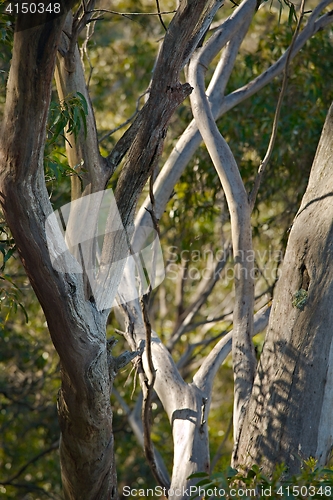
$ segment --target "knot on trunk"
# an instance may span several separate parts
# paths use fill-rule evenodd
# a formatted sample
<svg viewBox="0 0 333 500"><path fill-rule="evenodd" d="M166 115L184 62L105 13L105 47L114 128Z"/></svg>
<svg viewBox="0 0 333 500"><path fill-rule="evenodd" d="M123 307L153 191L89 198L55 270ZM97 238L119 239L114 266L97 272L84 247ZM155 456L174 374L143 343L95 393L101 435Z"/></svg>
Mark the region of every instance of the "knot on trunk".
<svg viewBox="0 0 333 500"><path fill-rule="evenodd" d="M170 99L174 102L175 102L177 106L182 103L185 99L187 97L192 93L193 87L188 83L182 84L179 82L175 83L177 84L168 85L166 89Z"/></svg>
<svg viewBox="0 0 333 500"><path fill-rule="evenodd" d="M111 380L113 381L119 370L124 367L137 356L140 355L140 351L132 351L134 352L125 351L115 358L112 354L112 348L116 345L117 341L113 336L107 341L107 354L109 374Z"/></svg>

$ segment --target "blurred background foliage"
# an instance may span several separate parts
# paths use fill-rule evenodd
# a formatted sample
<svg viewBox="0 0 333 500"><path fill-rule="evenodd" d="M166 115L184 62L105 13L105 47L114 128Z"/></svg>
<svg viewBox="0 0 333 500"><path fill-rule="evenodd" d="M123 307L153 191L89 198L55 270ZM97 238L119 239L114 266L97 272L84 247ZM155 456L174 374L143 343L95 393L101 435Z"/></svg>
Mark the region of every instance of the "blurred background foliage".
<svg viewBox="0 0 333 500"><path fill-rule="evenodd" d="M62 499L58 452L59 431L56 412L56 401L60 380L58 359L50 340L45 319L28 282L11 237L2 220L0 228L1 273L0 324L0 499ZM270 299L291 225L304 191L324 120L332 98L333 63L332 58L333 32L328 28L310 40L291 64L289 82L283 105L275 149L260 190L253 217L253 229L257 271L256 290L258 308ZM200 146L175 188L160 223L162 245L166 267L166 280L153 294L150 306L151 319L155 329L166 343L182 321L186 308L190 306L206 271L224 254L221 250L230 237L230 225L225 201L216 173L205 148ZM127 121L143 104L164 30L157 16L121 15L102 12L102 19L90 24L89 31L81 37L80 44L103 151L106 155L127 127L109 133ZM217 123L235 155L247 188L251 188L258 166L266 151L281 83L281 76L255 95L232 110ZM213 291L196 314L172 352L176 361L187 355L187 364L181 370L188 381L215 341L232 327L232 266L230 261ZM231 92L260 74L288 48L294 26L288 23L288 11L279 19L279 4L270 6L269 2L257 14L238 56L227 90ZM155 483L127 420L126 407L138 409L139 387L135 371L128 366L116 379L117 396L113 395L116 454L120 493L123 485L153 487ZM232 445L231 427L232 409L232 378L231 361L229 357L216 378L209 421L212 459L216 471L222 470L229 462ZM74 174L68 167L62 133L53 136L52 127L59 104L54 90L45 155L46 181L54 209L70 201L70 176ZM172 463L172 441L169 424L157 398L153 404L153 439L170 471ZM5 86L11 59L12 25L6 16L0 16L0 109L2 113L5 97ZM185 101L173 115L160 167L192 118L189 102ZM146 12L157 11L153 0L115 0L111 9L119 12ZM173 11L177 4L171 0L160 1L162 11ZM111 313L108 328L108 336L119 326ZM219 13L219 18L225 17L233 7L230 1ZM100 0L98 8L110 9L109 1ZM256 338L256 350L260 353L263 337ZM166 26L171 21L172 13L162 16ZM119 336L119 352L127 347Z"/></svg>

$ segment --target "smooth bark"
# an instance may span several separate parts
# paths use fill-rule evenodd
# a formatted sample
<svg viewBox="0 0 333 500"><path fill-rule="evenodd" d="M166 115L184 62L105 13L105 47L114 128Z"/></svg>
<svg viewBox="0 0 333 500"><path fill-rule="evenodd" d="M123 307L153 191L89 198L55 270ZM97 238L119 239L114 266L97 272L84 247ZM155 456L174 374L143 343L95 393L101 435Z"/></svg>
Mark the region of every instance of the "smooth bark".
<svg viewBox="0 0 333 500"><path fill-rule="evenodd" d="M246 191L233 155L228 145L217 128L205 91L204 77L207 57L209 60L211 47L215 53L218 48L209 40L206 46L194 55L189 66L189 79L194 88L191 98L191 104L194 117L221 182L226 198L230 214L235 276L235 303L233 315L234 326L233 343L234 389L234 434L236 441L246 405L252 388L255 371L255 361L254 348L252 343L254 296L254 285L253 262L250 256L252 252L251 211ZM248 26L256 7L256 1L245 0L230 18L230 23L244 29L244 23ZM243 29L242 32L244 37L247 30Z"/></svg>
<svg viewBox="0 0 333 500"><path fill-rule="evenodd" d="M333 283L332 255L333 249L333 175L332 171L333 151L333 107L331 107L324 126L305 195L291 230L281 274L274 297L270 322L251 397L235 457L235 461L249 465L257 463L263 466L265 472L271 473L276 464L285 462L289 474L297 472L303 460L313 457L323 466L330 456L333 443L333 421L332 417L333 393L332 389L333 315L332 303Z"/></svg>

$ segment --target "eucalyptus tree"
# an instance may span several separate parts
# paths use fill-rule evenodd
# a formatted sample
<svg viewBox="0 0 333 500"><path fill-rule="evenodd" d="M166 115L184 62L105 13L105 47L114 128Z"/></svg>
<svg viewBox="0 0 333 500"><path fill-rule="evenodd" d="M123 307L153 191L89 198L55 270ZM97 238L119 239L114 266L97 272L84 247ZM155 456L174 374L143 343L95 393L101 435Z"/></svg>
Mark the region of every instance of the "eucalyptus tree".
<svg viewBox="0 0 333 500"><path fill-rule="evenodd" d="M234 379L234 465L261 461L269 473L277 462L285 461L292 471L300 467L300 458L315 457L324 464L332 447L330 407L332 402L331 373L332 314L329 305L331 285L329 261L331 254L330 166L332 150L331 111L327 118L306 193L292 227L283 269L274 298L266 342L258 364L251 338L266 328L271 308L269 303L254 314L254 268L251 225L251 216L262 176L270 155L277 127L274 123L271 143L255 179L253 189L248 194L232 151L216 125L216 120L285 72L281 94L281 99L291 61L311 37L332 23L331 1L323 0L306 14L303 2L299 12L288 2L291 14L299 17L290 47L260 75L229 94L226 89L239 50L260 5L256 0L245 0L226 17L221 16L222 1L183 0L177 8L160 45L145 102L128 129L105 157L100 152L95 116L78 47L78 36L108 8L93 0L79 3L71 0L59 2L56 12L47 11L48 1L41 14L21 11L16 15L14 40L1 135L1 205L29 278L45 315L52 340L60 358L62 382L57 405L61 432L60 457L65 498L118 498L110 397L119 369L132 361L139 374L143 397L142 423L131 420L158 484L170 491L168 498L189 498L189 488L197 480L188 476L196 472L209 472L208 416L212 397L213 381L220 366L232 348ZM158 233L158 223L175 186L202 139L217 172L230 214L232 245L226 244L223 258L213 265L196 298L184 313L166 346L151 327L145 291L142 298L136 297L135 259L124 269L124 257L142 248L143 226ZM185 382L170 352L211 293L232 252L234 271L233 329L210 350L190 382ZM55 218L45 183L44 152L53 75L63 111L73 95L77 105L64 127L68 163L71 170L71 209L64 238ZM172 426L174 453L171 480L150 439L150 411L154 390ZM190 95L193 117L157 176L157 168L170 120L177 107ZM112 355L114 340L106 337L106 325L113 304L130 351L116 357ZM99 249L97 219L108 184L117 177L114 197L106 197L109 210L104 239ZM148 180L150 196L142 203L140 196ZM78 246L84 236L89 243L85 248ZM187 83L180 83L183 69ZM55 260L65 254L61 266ZM206 72L211 68L208 86Z"/></svg>

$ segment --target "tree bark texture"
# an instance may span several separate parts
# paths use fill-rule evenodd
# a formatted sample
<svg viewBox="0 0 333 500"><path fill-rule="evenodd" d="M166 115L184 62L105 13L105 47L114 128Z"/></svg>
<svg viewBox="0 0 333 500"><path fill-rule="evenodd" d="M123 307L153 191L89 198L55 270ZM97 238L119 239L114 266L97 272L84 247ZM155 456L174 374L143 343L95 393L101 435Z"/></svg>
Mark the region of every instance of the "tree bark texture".
<svg viewBox="0 0 333 500"><path fill-rule="evenodd" d="M314 457L322 464L326 463L330 455L333 443L333 419L332 415L333 397L333 310L332 306L333 278L332 256L333 252L333 173L332 169L333 155L333 107L331 106L324 127L313 165L307 189L291 230L281 274L274 297L268 331L240 438L234 457L235 463L261 464L266 473L270 473L276 464L285 462L289 474L297 472L303 460Z"/></svg>
<svg viewBox="0 0 333 500"><path fill-rule="evenodd" d="M110 396L114 371L108 369L112 359L108 356L105 334L105 318L97 312L93 304L85 300L81 275L59 274L53 269L48 252L45 231L45 220L52 210L44 180L43 160L46 128L57 47L66 14L51 22L15 33L12 64L8 82L6 103L1 135L1 164L0 187L1 205L16 242L19 253L36 294L43 308L53 342L60 356L62 373L62 386L59 396L59 417L62 436L60 449L65 499L112 499L117 497L113 449L112 418ZM68 9L75 2L67 2Z"/></svg>
<svg viewBox="0 0 333 500"><path fill-rule="evenodd" d="M60 456L65 500L105 500L117 498L117 491L110 398L113 382L119 363L111 354L105 334L108 311L97 311L94 301L86 293L86 285L81 274L59 273L53 268L48 251L45 223L52 210L45 184L43 163L47 121L57 50L60 49L58 69L58 86L60 97L65 97L66 92L80 92L86 95L83 77L77 61L68 61L65 44L59 44L66 17L65 13L50 22L15 32L12 64L9 76L4 117L1 134L0 192L2 208L30 280L45 314L52 339L60 358L62 383L58 401L58 409L61 432ZM105 187L113 171L127 152L127 157L120 175L115 196L125 229L131 226L137 200L161 153L169 119L176 108L191 91L189 84L179 84L179 73L198 43L220 3L215 1L194 0L182 2L166 34L153 77L148 101L133 124L106 159L101 159L97 147L89 148L90 141L97 141L93 112L89 102L88 133L87 141L81 134L75 144L75 157L71 161L73 167L84 160L88 175L84 182L85 195ZM102 262L110 262L114 251L121 251L111 236L105 238L101 256ZM69 10L75 1L62 2ZM82 194L74 187L73 199Z"/></svg>

